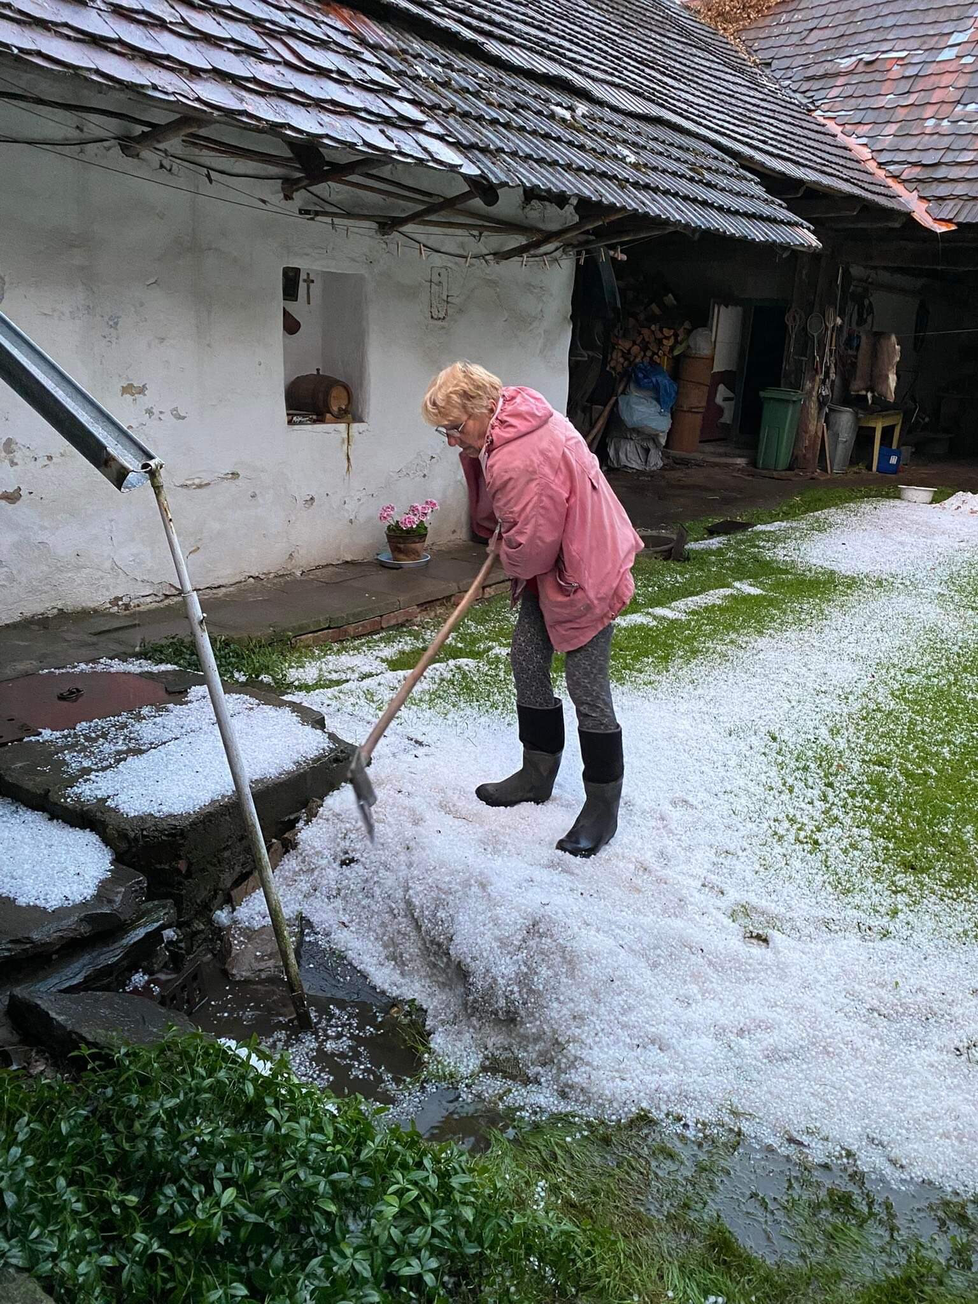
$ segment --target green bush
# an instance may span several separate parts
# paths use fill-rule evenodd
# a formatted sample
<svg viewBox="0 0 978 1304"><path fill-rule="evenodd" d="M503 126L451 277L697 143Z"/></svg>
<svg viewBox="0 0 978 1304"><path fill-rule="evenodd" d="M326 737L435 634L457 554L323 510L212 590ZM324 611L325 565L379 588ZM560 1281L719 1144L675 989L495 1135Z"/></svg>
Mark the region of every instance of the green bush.
<svg viewBox="0 0 978 1304"><path fill-rule="evenodd" d="M234 1300L267 1304L394 1304L398 1301L548 1301L593 1294L589 1257L574 1226L512 1190L494 1168L450 1145L429 1145L417 1132L384 1126L376 1111L357 1098L340 1100L295 1080L286 1063L247 1062L216 1043L195 1036L170 1039L155 1049L129 1048L83 1065L79 1080L33 1080L5 1071L0 1079L0 1264L23 1268L60 1301L89 1304L123 1300L143 1304L223 1304Z"/></svg>

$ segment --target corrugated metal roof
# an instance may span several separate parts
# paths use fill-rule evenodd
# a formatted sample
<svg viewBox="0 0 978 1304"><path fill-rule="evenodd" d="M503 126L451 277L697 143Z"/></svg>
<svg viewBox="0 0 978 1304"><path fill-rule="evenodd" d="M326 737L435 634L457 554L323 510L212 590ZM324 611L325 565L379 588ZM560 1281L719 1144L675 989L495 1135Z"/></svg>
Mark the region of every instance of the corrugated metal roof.
<svg viewBox="0 0 978 1304"><path fill-rule="evenodd" d="M495 66L442 40L422 37L399 23L308 0L11 0L0 0L0 50L40 66L135 90L184 109L216 114L247 126L312 137L323 144L481 176L497 185L530 187L550 195L573 197L647 216L655 222L790 247L818 247L809 229L734 161L680 129L632 117L609 106L584 100L513 68Z"/></svg>
<svg viewBox="0 0 978 1304"><path fill-rule="evenodd" d="M369 0L377 11L407 13L417 22L435 25L506 65L534 75L554 78L621 112L670 124L721 147L751 166L832 192L856 195L892 208L903 206L895 191L872 171L792 93L744 56L731 42L695 17L677 0L509 0Z"/></svg>
<svg viewBox="0 0 978 1304"><path fill-rule="evenodd" d="M932 219L957 223L974 222L978 199L978 152L973 145L978 123L978 4L973 0L907 0L886 6L875 0L786 0L741 34L751 50L786 84L838 125L844 134L868 148L885 173L920 193Z"/></svg>

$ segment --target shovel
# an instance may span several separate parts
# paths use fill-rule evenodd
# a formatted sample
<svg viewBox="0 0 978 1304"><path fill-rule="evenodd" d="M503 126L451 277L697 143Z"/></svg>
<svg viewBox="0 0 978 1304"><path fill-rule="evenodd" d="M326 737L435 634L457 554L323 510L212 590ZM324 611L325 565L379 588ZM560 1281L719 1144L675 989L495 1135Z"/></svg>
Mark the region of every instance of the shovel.
<svg viewBox="0 0 978 1304"><path fill-rule="evenodd" d="M373 786L367 772L367 766L379 741L458 624L476 600L496 559L497 543L500 531L498 526L489 544L487 558L461 601L439 630L414 669L410 673L388 705L364 743L355 750L347 777L352 785L362 821L371 841L376 837L372 809L377 800Z"/></svg>

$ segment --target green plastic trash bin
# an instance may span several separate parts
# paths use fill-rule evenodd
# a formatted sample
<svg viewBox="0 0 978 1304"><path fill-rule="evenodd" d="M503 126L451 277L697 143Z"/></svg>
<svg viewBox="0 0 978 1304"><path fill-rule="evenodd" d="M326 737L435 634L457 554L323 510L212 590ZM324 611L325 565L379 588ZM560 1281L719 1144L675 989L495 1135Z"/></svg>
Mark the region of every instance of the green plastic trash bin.
<svg viewBox="0 0 978 1304"><path fill-rule="evenodd" d="M799 422L803 394L798 391L780 388L769 388L761 391L760 396L763 401L763 411L756 463L757 468L772 470L787 470L790 464Z"/></svg>

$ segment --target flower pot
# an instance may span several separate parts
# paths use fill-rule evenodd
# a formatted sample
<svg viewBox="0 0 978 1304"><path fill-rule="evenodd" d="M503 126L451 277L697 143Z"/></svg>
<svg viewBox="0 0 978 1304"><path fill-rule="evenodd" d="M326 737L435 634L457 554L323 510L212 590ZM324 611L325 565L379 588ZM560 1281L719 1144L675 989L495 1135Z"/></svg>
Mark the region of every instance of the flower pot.
<svg viewBox="0 0 978 1304"><path fill-rule="evenodd" d="M386 535L391 556L394 561L408 562L421 560L424 554L427 535L427 531L408 531L397 529L388 529Z"/></svg>

